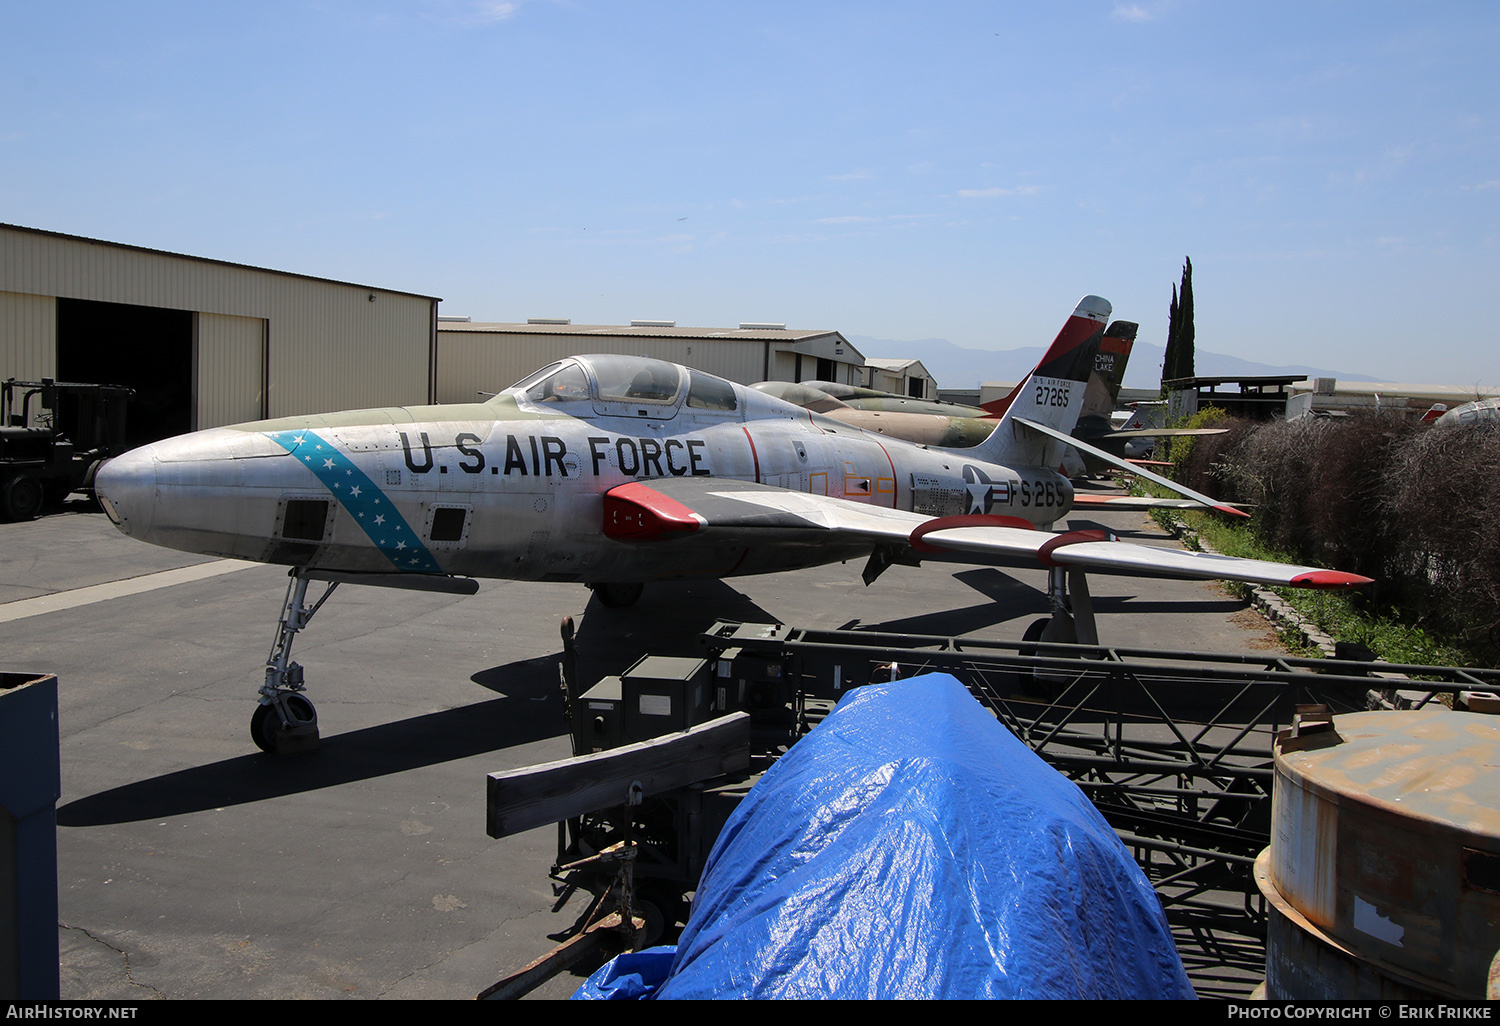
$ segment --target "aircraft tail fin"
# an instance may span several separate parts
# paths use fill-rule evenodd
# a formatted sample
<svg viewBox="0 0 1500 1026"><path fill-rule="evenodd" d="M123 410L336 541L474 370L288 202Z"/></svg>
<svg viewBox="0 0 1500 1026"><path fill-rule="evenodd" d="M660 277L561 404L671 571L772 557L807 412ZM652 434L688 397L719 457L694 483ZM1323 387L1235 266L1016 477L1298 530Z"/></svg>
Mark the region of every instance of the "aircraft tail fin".
<svg viewBox="0 0 1500 1026"><path fill-rule="evenodd" d="M1135 322L1115 320L1106 329L1095 357L1094 371L1090 376L1080 417L1096 416L1108 419L1113 413L1123 381L1125 370L1140 326ZM1014 387L1007 395L982 404L990 419L997 419L1003 415L1026 382L1022 382Z"/></svg>
<svg viewBox="0 0 1500 1026"><path fill-rule="evenodd" d="M1140 326L1134 322L1115 320L1106 329L1095 357L1093 372L1090 377L1080 416L1101 416L1107 419L1111 416L1121 388L1126 367Z"/></svg>
<svg viewBox="0 0 1500 1026"><path fill-rule="evenodd" d="M1032 373L1012 393L997 426L985 443L966 451L993 463L1055 468L1061 460L1062 445L1015 422L1018 418L1047 425L1066 434L1074 428L1083 406L1086 389L1112 308L1110 302L1091 294L1082 299Z"/></svg>

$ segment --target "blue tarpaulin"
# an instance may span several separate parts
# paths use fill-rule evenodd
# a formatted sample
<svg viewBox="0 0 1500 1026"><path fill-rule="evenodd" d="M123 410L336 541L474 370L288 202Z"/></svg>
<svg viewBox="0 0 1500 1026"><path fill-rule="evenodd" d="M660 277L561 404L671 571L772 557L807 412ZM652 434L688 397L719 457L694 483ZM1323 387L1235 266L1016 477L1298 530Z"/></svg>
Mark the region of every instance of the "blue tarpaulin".
<svg viewBox="0 0 1500 1026"><path fill-rule="evenodd" d="M1156 896L1129 853L1082 792L1013 737L952 676L934 674L850 691L830 716L767 771L734 813L715 844L674 955L671 948L622 956L586 982L578 997L737 998L1173 998L1193 996Z"/></svg>

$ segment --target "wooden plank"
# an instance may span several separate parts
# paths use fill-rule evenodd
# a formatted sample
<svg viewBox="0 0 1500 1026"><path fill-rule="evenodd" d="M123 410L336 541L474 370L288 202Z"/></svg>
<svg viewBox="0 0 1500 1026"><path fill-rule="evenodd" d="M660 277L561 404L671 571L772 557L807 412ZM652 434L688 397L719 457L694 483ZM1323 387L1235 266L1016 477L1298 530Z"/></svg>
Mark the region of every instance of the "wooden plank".
<svg viewBox="0 0 1500 1026"><path fill-rule="evenodd" d="M489 774L487 784L487 828L489 836L499 838L626 802L630 786L638 781L648 796L727 774L749 772L750 718L742 711L701 724L689 730L601 752L515 770Z"/></svg>
<svg viewBox="0 0 1500 1026"><path fill-rule="evenodd" d="M599 954L614 955L623 950L628 939L621 931L621 914L616 912L555 947L545 955L481 992L475 1000L518 1000L559 974L567 970L585 958ZM636 915L632 920L637 931L644 929L645 919Z"/></svg>

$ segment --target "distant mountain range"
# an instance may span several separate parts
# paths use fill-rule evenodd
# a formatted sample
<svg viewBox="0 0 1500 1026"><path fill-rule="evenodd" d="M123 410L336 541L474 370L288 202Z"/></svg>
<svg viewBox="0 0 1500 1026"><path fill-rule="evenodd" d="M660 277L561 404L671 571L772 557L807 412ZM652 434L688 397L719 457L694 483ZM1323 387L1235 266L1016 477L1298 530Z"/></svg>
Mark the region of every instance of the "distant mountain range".
<svg viewBox="0 0 1500 1026"><path fill-rule="evenodd" d="M966 349L940 338L900 341L849 334L848 339L868 358L919 359L941 388L950 389L977 388L982 382L1018 382L1034 368L1045 350L1040 347L1026 347L1001 351ZM1195 368L1197 376L1264 375L1302 374L1310 378L1333 377L1343 381L1378 381L1383 379L1362 375L1305 366L1272 366L1199 349L1195 350ZM1126 369L1125 386L1135 388L1156 388L1159 384L1165 348L1137 340Z"/></svg>

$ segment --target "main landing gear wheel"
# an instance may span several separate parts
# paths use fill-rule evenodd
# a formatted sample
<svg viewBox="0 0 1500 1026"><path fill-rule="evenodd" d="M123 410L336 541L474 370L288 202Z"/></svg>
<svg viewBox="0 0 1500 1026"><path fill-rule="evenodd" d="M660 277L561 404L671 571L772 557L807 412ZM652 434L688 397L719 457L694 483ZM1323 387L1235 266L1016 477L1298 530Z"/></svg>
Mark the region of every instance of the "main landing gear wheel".
<svg viewBox="0 0 1500 1026"><path fill-rule="evenodd" d="M643 594L644 583L599 582L588 585L602 604L608 608L624 608L635 604Z"/></svg>
<svg viewBox="0 0 1500 1026"><path fill-rule="evenodd" d="M19 522L32 520L40 513L44 502L44 491L40 482L30 474L20 473L6 481L0 491L0 503L7 518L12 521Z"/></svg>
<svg viewBox="0 0 1500 1026"><path fill-rule="evenodd" d="M280 705L285 709L285 714L277 709L277 703L273 702L258 705L252 717L251 726L252 739L261 750L269 754L278 754L298 738L311 737L316 743L317 735L317 716L315 708L309 700L300 694L290 694L280 698ZM290 722L284 721L284 715L290 718Z"/></svg>
<svg viewBox="0 0 1500 1026"><path fill-rule="evenodd" d="M647 923L645 942L642 946L652 946L658 943L675 943L680 932L680 924L685 923L689 912L689 906L680 889L664 881L651 881L638 889L635 905L639 915L642 909Z"/></svg>
<svg viewBox="0 0 1500 1026"><path fill-rule="evenodd" d="M1019 671L1014 677L1021 694L1031 698L1038 698L1050 701L1057 696L1057 689L1051 685L1049 681L1035 669ZM1038 645L1051 621L1044 617L1034 621L1026 628L1022 640L1026 643L1025 647L1019 648L1017 654L1028 659L1038 654Z"/></svg>
<svg viewBox="0 0 1500 1026"><path fill-rule="evenodd" d="M665 928L665 922L662 912L650 898L637 898L632 905L632 912L644 920L644 924L635 937L633 943L634 950L639 951L656 945L662 938Z"/></svg>

